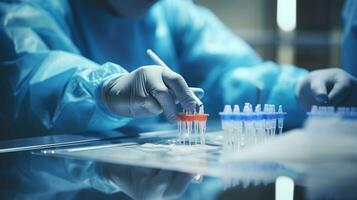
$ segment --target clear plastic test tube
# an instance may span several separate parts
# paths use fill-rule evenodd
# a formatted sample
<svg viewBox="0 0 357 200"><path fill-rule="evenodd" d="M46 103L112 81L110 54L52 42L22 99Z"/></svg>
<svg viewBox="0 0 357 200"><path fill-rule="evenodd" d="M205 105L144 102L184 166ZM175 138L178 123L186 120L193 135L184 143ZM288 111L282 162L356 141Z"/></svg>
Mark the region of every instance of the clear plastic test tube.
<svg viewBox="0 0 357 200"><path fill-rule="evenodd" d="M226 148L228 148L230 143L229 140L229 136L231 127L232 109L230 105L225 105L223 112L219 113L221 117L221 120L223 132L223 146Z"/></svg>
<svg viewBox="0 0 357 200"><path fill-rule="evenodd" d="M272 123L271 126L272 130L272 134L274 137L276 133L277 121L276 109L274 104L272 104L271 107L272 118L271 123Z"/></svg>
<svg viewBox="0 0 357 200"><path fill-rule="evenodd" d="M269 121L268 126L269 132L269 136L272 137L274 136L273 130L274 118L274 113L273 108L271 104L268 104L268 111Z"/></svg>
<svg viewBox="0 0 357 200"><path fill-rule="evenodd" d="M183 126L182 128L183 124L182 126L183 121L182 114L180 113L177 118L177 123L179 135L178 133L178 144L182 144L183 142Z"/></svg>
<svg viewBox="0 0 357 200"><path fill-rule="evenodd" d="M209 115L204 113L204 109L203 104L201 107L200 105L199 111L196 117L197 119L198 124L198 128L200 140L200 144L205 144L205 139L206 125L207 119Z"/></svg>
<svg viewBox="0 0 357 200"><path fill-rule="evenodd" d="M192 137L194 144L198 144L199 136L199 123L197 115L196 110L194 110L193 117L193 128Z"/></svg>
<svg viewBox="0 0 357 200"><path fill-rule="evenodd" d="M284 114L282 105L279 105L278 110L278 127L279 133L277 134L282 135L283 126L284 120Z"/></svg>
<svg viewBox="0 0 357 200"><path fill-rule="evenodd" d="M243 112L244 116L243 121L243 126L242 143L243 147L249 146L251 144L252 138L252 133L253 125L252 116L253 112L252 111L252 107L250 103L245 103L244 107L243 108Z"/></svg>
<svg viewBox="0 0 357 200"><path fill-rule="evenodd" d="M256 137L257 137L256 140L257 143L261 143L264 139L264 133L263 126L264 120L263 122L263 117L261 109L261 105L259 104L257 104L255 108L255 113L256 119L255 123Z"/></svg>
<svg viewBox="0 0 357 200"><path fill-rule="evenodd" d="M191 145L192 143L192 138L194 135L193 129L194 115L192 112L186 112L186 120L187 132L188 144Z"/></svg>
<svg viewBox="0 0 357 200"><path fill-rule="evenodd" d="M240 140L242 129L242 123L240 114L240 110L239 105L234 105L233 112L233 137L232 135L233 143L233 150L237 150L237 152L240 148L240 146L241 138Z"/></svg>
<svg viewBox="0 0 357 200"><path fill-rule="evenodd" d="M185 112L178 114L178 120L179 138L179 144L183 144L184 145L186 144L186 140L189 135L189 131L187 121L187 116Z"/></svg>
<svg viewBox="0 0 357 200"><path fill-rule="evenodd" d="M269 108L268 104L264 104L263 112L264 114L264 124L265 136L265 140L269 138L270 134L269 125L269 110L268 106Z"/></svg>

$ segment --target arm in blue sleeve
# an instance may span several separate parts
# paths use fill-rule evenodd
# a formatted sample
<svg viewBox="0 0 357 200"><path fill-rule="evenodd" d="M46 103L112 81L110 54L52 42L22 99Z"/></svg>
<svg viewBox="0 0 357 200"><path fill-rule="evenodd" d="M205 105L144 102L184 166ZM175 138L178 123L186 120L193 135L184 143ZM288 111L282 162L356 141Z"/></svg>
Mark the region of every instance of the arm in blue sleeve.
<svg viewBox="0 0 357 200"><path fill-rule="evenodd" d="M178 47L177 50L180 60L180 64L183 69L182 73L191 85L201 85L206 91L206 96L203 100L209 106L206 106L213 115L223 108L223 104L243 104L244 102L259 103L268 103L281 104L289 114L286 123L289 127L295 127L301 125L304 115L300 109L296 100L294 91L297 81L302 77L307 74L307 71L293 66L288 66L278 65L272 62L264 62L246 42L236 36L215 17L211 12L204 8L195 5L190 1L176 1L175 12L179 12L170 21L172 28L176 34L175 39Z"/></svg>
<svg viewBox="0 0 357 200"><path fill-rule="evenodd" d="M4 139L35 136L39 134L76 133L91 130L106 130L122 126L130 119L113 116L107 111L101 107L98 94L101 83L112 75L127 73L124 69L114 63L107 63L103 65L99 65L81 56L77 48L70 40L62 19L56 18L50 13L38 5L29 2L12 4L0 3L0 43L1 47L0 58L0 139ZM91 162L70 160L63 165L48 165L42 162L47 159L42 159L38 163L45 167L41 170L27 164L15 166L23 169L15 172L20 173L24 171L31 177L30 182L20 182L28 187L37 187L41 188L44 180L49 180L52 187L42 192L59 192L63 190L79 189L92 187L107 193L118 191L118 188L103 177L99 166ZM43 3L59 3L56 1L43 1ZM57 180L64 180L58 184Z"/></svg>
<svg viewBox="0 0 357 200"><path fill-rule="evenodd" d="M130 119L113 116L100 105L99 90L101 83L113 74L128 73L121 67L112 63L107 63L103 65L99 65L81 56L78 50L69 37L68 29L62 19L35 4L28 3L6 4L0 3L0 43L2 47L0 55L0 83L1 89L0 94L2 98L0 108L1 133L9 133L0 137L5 138L28 136L36 134L63 133L75 133L94 130L107 130L122 126Z"/></svg>

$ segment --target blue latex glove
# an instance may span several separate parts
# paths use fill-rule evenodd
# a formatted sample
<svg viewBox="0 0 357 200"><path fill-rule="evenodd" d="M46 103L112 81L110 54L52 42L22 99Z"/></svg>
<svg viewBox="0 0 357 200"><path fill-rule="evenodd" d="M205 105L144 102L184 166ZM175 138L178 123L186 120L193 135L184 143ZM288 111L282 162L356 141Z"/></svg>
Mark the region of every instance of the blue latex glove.
<svg viewBox="0 0 357 200"><path fill-rule="evenodd" d="M340 69L335 68L333 69L328 69L318 70L311 72L306 76L299 81L296 88L296 95L299 102L303 108L308 109L313 105L319 105L342 106L357 106L357 79L351 75L344 71Z"/></svg>

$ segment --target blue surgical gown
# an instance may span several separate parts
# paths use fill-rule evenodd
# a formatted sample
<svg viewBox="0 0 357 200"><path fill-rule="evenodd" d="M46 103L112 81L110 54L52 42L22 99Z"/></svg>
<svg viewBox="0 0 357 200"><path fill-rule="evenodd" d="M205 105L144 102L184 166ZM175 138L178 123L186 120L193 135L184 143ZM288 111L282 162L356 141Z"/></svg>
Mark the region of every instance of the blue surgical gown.
<svg viewBox="0 0 357 200"><path fill-rule="evenodd" d="M357 1L353 0L347 0L344 6L343 17L342 15L344 26L342 42L342 52L341 56L342 60L342 68L351 74L355 77L357 77L357 11Z"/></svg>
<svg viewBox="0 0 357 200"><path fill-rule="evenodd" d="M295 121L288 119L286 125L297 125L301 117L293 92L297 79L306 74L305 70L290 66L279 66L271 62L263 62L250 46L232 33L210 12L187 1L160 1L141 19L125 19L113 15L93 1L45 1L35 0L12 4L1 3L0 9L1 15L1 84L0 125L2 133L7 132L6 137L46 133L73 133L90 130L107 130L122 126L131 119L124 117L115 117L101 107L97 94L98 86L114 73L125 73L141 66L154 63L145 54L146 49L151 48L174 70L183 75L190 85L203 87L207 94L204 101L213 117L221 109L223 103L242 103L246 101L253 102L282 104Z"/></svg>
<svg viewBox="0 0 357 200"><path fill-rule="evenodd" d="M123 126L132 119L116 116L104 109L98 97L98 91L102 82L115 74L127 73L143 65L155 64L145 55L146 49L151 48L175 71L183 75L189 85L203 87L207 94L203 100L211 116L216 116L225 103L241 105L245 102L282 104L289 114L285 125L292 127L301 124L303 114L299 109L294 95L294 91L297 80L307 74L305 70L289 65L278 65L272 62L264 62L247 43L235 35L208 10L186 0L163 0L158 2L142 17L135 19L127 19L114 15L95 1L37 0L18 0L13 3L10 1L0 2L0 134L0 138L24 137L45 134L72 133L107 130Z"/></svg>

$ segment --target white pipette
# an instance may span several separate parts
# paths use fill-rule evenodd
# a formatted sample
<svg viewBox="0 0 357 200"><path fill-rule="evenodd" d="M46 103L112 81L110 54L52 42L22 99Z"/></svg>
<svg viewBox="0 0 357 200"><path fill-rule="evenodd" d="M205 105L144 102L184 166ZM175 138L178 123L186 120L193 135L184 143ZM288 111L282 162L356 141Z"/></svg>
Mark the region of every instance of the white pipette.
<svg viewBox="0 0 357 200"><path fill-rule="evenodd" d="M157 64L169 70L172 70L155 54L151 49L147 49L146 53L147 53L150 58ZM197 96L191 91L193 96L193 98L196 102L198 106L202 106L203 104Z"/></svg>

